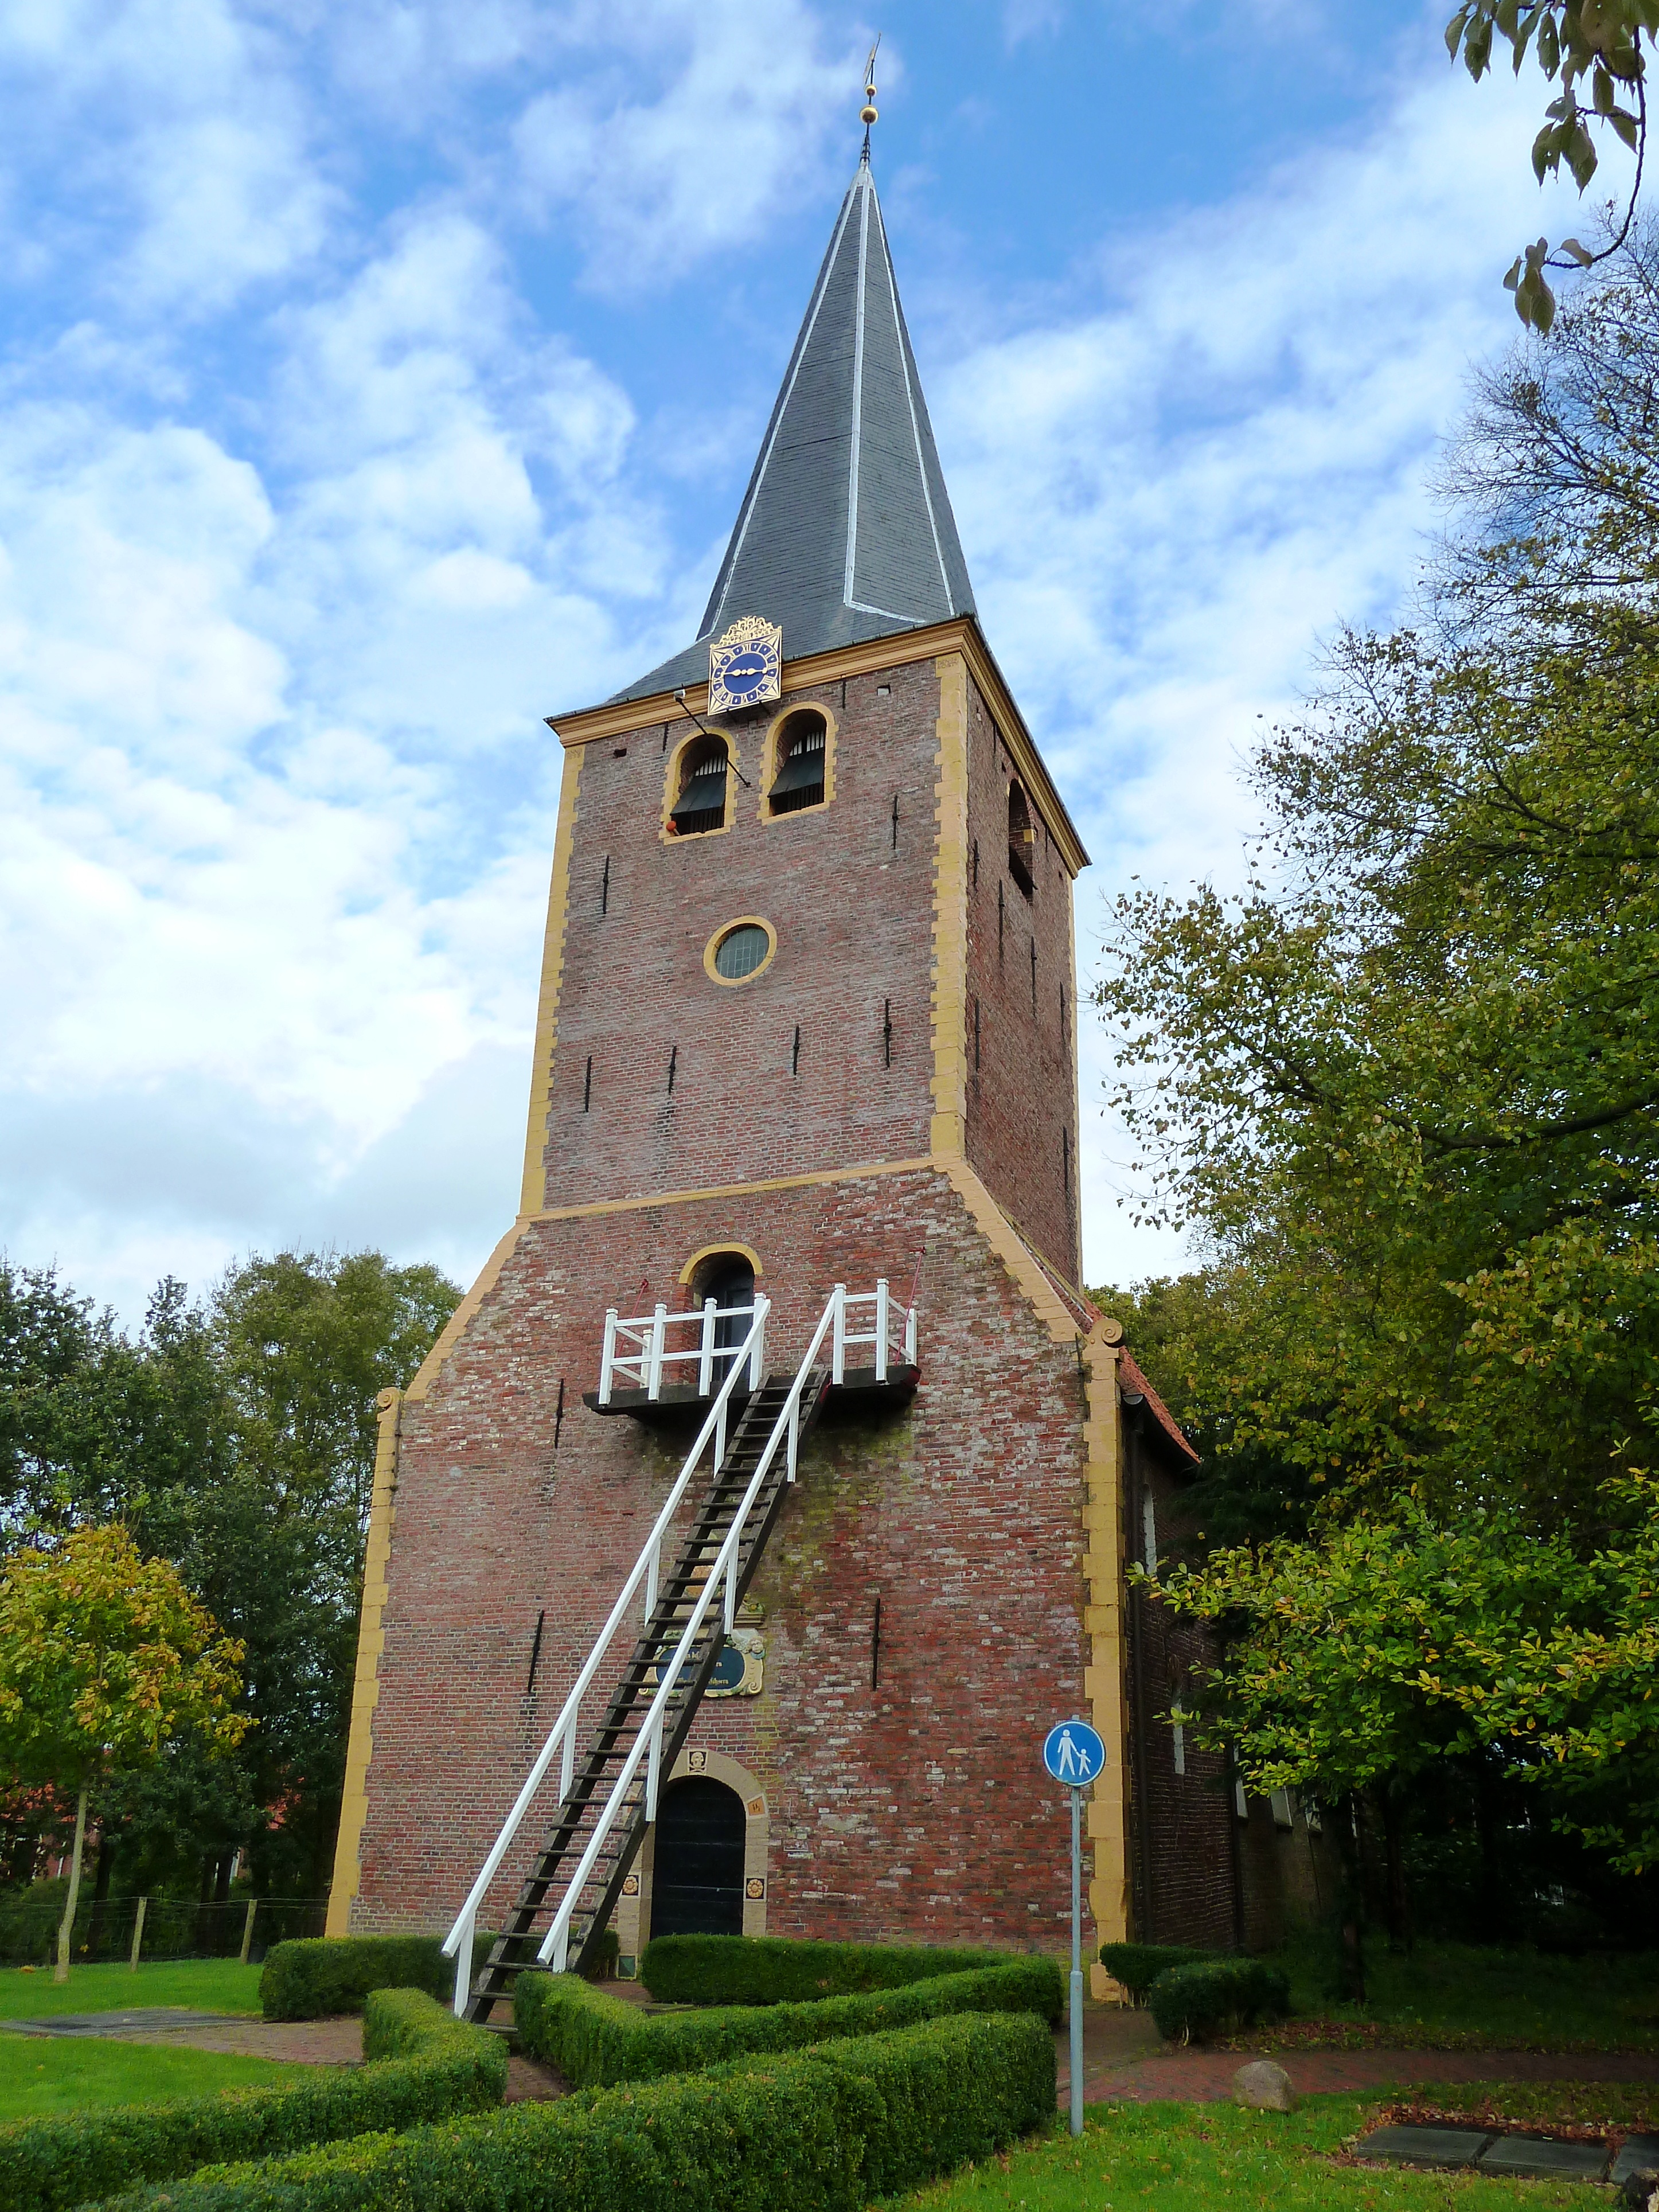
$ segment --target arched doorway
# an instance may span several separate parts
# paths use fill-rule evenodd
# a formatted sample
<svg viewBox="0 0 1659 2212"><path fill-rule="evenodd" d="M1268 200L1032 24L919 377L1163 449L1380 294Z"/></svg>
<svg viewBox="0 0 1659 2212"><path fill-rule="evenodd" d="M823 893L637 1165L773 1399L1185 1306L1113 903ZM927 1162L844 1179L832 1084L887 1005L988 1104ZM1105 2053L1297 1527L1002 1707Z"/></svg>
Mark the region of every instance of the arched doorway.
<svg viewBox="0 0 1659 2212"><path fill-rule="evenodd" d="M726 1353L726 1358L716 1357L713 1365L713 1382L716 1389L725 1378L732 1351L742 1344L750 1325L750 1317L755 1301L756 1283L753 1266L744 1254L735 1253L717 1255L703 1270L697 1288L698 1304L713 1297L717 1309L726 1316L715 1323L716 1352ZM740 1391L747 1383L747 1376L737 1386Z"/></svg>
<svg viewBox="0 0 1659 2212"><path fill-rule="evenodd" d="M675 1783L665 1791L655 1826L650 1917L651 1936L686 1933L742 1934L745 1826L744 1803L736 1792L711 1778L694 1776Z"/></svg>

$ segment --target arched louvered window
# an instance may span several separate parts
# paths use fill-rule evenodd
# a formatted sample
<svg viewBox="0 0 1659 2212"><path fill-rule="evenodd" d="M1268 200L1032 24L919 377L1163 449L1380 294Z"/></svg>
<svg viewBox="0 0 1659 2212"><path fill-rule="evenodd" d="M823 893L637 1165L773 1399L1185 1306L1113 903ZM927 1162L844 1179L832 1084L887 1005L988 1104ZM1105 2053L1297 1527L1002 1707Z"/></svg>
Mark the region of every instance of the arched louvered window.
<svg viewBox="0 0 1659 2212"><path fill-rule="evenodd" d="M774 816L781 815L820 805L824 801L828 732L824 715L808 708L788 716L777 732L775 757L779 766L769 794L769 810Z"/></svg>
<svg viewBox="0 0 1659 2212"><path fill-rule="evenodd" d="M1026 897L1030 897L1034 890L1034 851L1036 836L1026 796L1019 782L1010 783L1008 799L1009 870Z"/></svg>
<svg viewBox="0 0 1659 2212"><path fill-rule="evenodd" d="M702 834L725 827L729 769L728 750L724 738L712 735L687 748L680 757L681 781L678 793L670 811L670 824L677 836Z"/></svg>

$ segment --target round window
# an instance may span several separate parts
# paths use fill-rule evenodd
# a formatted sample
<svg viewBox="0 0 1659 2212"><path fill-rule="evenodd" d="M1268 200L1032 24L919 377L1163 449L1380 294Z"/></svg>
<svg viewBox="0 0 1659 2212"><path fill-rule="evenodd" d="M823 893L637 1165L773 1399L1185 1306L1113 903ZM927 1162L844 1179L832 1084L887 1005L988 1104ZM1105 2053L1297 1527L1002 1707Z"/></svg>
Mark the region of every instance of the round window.
<svg viewBox="0 0 1659 2212"><path fill-rule="evenodd" d="M765 927L745 922L728 931L718 942L714 957L715 971L726 981L738 981L751 975L767 962L773 941Z"/></svg>

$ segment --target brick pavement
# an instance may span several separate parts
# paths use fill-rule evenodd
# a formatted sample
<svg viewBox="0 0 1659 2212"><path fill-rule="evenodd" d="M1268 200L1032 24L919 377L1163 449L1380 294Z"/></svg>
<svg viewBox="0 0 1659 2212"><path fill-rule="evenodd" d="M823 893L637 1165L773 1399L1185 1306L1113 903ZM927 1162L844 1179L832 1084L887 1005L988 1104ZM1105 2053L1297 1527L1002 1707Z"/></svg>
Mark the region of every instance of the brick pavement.
<svg viewBox="0 0 1659 2212"><path fill-rule="evenodd" d="M1266 2057L1284 2066L1298 2094L1359 2094L1395 2085L1500 2080L1510 2081L1659 2081L1659 2053L1631 2053L1402 2050L1254 2051L1170 2051L1158 2045L1154 2029L1140 2050L1111 2047L1109 2038L1098 2038L1092 2051L1085 2022L1085 2102L1228 2100L1236 2070L1255 2057ZM1063 2032L1057 2039L1062 2097L1070 2087L1068 2057ZM1130 2022L1146 2016L1132 2014L1119 2016Z"/></svg>
<svg viewBox="0 0 1659 2212"><path fill-rule="evenodd" d="M362 2019L355 2015L300 2022L266 2022L252 2016L244 2021L224 2020L214 2025L167 2029L156 2027L124 2034L120 2039L256 2057L292 2063L355 2065L362 2063ZM510 2059L505 2102L549 2100L568 2094L568 2086L555 2070L515 2053Z"/></svg>
<svg viewBox="0 0 1659 2212"><path fill-rule="evenodd" d="M1278 2051L1172 2050L1162 2045L1148 2012L1089 2007L1085 2021L1085 2101L1225 2101L1237 2070L1254 2057L1268 2057L1285 2066L1298 2094L1362 2094L1397 2085L1497 2080L1513 2081L1659 2081L1659 2053L1397 2050L1377 2049ZM355 2064L362 2063L362 2021L355 2016L295 2023L222 2020L215 2025L126 2032L122 2039L179 2045L301 2063ZM568 2094L557 2072L515 2053L510 2063L507 2102L549 2100ZM1069 2088L1069 2052L1064 2028L1055 2037L1062 2102ZM637 1984L615 1984L611 1993L646 2005L649 1996Z"/></svg>

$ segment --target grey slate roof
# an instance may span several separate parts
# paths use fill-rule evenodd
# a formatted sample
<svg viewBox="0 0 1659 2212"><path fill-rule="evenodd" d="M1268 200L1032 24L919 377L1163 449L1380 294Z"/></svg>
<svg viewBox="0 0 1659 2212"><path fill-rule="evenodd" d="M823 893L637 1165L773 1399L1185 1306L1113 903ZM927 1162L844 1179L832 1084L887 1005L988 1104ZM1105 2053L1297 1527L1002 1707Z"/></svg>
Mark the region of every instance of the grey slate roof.
<svg viewBox="0 0 1659 2212"><path fill-rule="evenodd" d="M757 615L782 626L784 655L790 659L974 612L972 592L894 280L886 235L866 156L848 187L696 643L614 696L619 701L648 696L707 679L708 643L741 616Z"/></svg>

